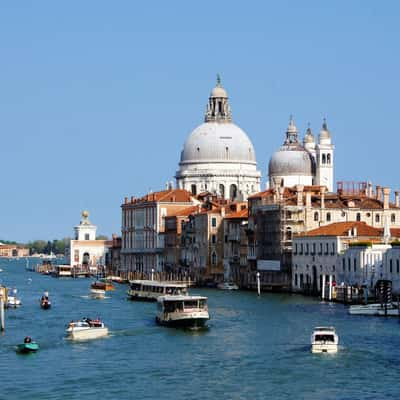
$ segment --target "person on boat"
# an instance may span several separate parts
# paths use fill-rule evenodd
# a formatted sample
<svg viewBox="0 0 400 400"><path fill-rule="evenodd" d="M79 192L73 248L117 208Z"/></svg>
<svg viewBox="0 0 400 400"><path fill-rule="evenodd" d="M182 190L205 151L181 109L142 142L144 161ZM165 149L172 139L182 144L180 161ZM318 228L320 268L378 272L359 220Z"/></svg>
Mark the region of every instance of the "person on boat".
<svg viewBox="0 0 400 400"><path fill-rule="evenodd" d="M30 336L26 336L24 339L24 343L31 343L32 341Z"/></svg>

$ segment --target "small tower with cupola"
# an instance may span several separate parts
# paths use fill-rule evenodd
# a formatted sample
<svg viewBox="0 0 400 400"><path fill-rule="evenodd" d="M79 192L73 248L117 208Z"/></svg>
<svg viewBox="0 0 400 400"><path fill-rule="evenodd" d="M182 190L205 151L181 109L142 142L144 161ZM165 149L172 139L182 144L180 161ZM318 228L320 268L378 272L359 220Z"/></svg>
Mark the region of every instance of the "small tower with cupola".
<svg viewBox="0 0 400 400"><path fill-rule="evenodd" d="M329 192L333 192L334 188L334 146L332 143L331 134L327 126L325 118L321 130L319 134L319 141L315 148L316 156L316 184L326 186Z"/></svg>

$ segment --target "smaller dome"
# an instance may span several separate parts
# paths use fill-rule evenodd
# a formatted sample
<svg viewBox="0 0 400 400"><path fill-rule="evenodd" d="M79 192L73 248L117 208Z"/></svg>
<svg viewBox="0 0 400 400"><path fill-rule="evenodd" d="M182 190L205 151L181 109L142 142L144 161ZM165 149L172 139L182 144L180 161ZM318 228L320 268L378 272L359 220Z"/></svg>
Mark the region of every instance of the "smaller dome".
<svg viewBox="0 0 400 400"><path fill-rule="evenodd" d="M274 153L269 162L268 173L270 177L277 176L293 175L306 176L313 176L314 166L312 157L302 146L298 145L299 146L282 146L279 150Z"/></svg>
<svg viewBox="0 0 400 400"><path fill-rule="evenodd" d="M228 97L226 92L224 88L221 86L218 85L212 89L210 96L212 98L226 98Z"/></svg>

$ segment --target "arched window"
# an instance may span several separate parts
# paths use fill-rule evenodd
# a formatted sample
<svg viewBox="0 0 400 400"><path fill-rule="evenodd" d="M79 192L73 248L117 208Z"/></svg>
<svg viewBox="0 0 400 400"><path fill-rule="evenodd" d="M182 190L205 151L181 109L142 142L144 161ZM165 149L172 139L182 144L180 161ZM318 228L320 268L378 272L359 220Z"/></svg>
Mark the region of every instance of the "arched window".
<svg viewBox="0 0 400 400"><path fill-rule="evenodd" d="M331 155L329 154L327 154L327 164L330 164L331 162Z"/></svg>
<svg viewBox="0 0 400 400"><path fill-rule="evenodd" d="M211 260L212 258L212 265L216 265L217 263L217 256L215 252L213 252L212 255Z"/></svg>
<svg viewBox="0 0 400 400"><path fill-rule="evenodd" d="M324 154L322 154L322 164L326 164L326 155Z"/></svg>
<svg viewBox="0 0 400 400"><path fill-rule="evenodd" d="M229 148L227 147L225 148L226 154L226 159L229 159Z"/></svg>
<svg viewBox="0 0 400 400"><path fill-rule="evenodd" d="M192 195L196 195L197 193L197 189L195 184L192 184L191 187L191 191Z"/></svg>
<svg viewBox="0 0 400 400"><path fill-rule="evenodd" d="M391 222L394 223L396 222L396 218L395 214L391 214Z"/></svg>
<svg viewBox="0 0 400 400"><path fill-rule="evenodd" d="M332 221L331 220L331 214L329 211L326 216L327 223L328 222Z"/></svg>
<svg viewBox="0 0 400 400"><path fill-rule="evenodd" d="M286 237L287 235L287 240L292 240L292 231L290 227L289 226L286 230L286 235L287 233Z"/></svg>
<svg viewBox="0 0 400 400"><path fill-rule="evenodd" d="M379 223L380 221L380 216L381 215L377 214L375 216L375 222Z"/></svg>
<svg viewBox="0 0 400 400"><path fill-rule="evenodd" d="M219 193L222 198L225 198L225 188L223 184L220 184L219 187Z"/></svg>
<svg viewBox="0 0 400 400"><path fill-rule="evenodd" d="M362 214L358 213L356 215L356 221L361 221L361 215Z"/></svg>
<svg viewBox="0 0 400 400"><path fill-rule="evenodd" d="M230 198L232 201L236 199L237 197L237 186L235 184L231 184L230 187Z"/></svg>
<svg viewBox="0 0 400 400"><path fill-rule="evenodd" d="M314 215L314 221L318 221L319 220L319 216L318 212L315 212Z"/></svg>
<svg viewBox="0 0 400 400"><path fill-rule="evenodd" d="M215 244L216 242L216 236L214 233L212 236L212 244Z"/></svg>

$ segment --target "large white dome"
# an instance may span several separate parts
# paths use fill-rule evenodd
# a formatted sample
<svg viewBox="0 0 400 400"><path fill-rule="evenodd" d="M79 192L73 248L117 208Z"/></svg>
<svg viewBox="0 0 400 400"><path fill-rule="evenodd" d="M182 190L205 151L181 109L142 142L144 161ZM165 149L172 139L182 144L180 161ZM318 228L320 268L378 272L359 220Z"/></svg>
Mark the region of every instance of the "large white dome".
<svg viewBox="0 0 400 400"><path fill-rule="evenodd" d="M256 160L254 148L249 138L243 130L233 123L229 122L222 123L216 122L205 122L196 128L191 134L185 142L181 156L180 164L194 163L199 162L223 162L227 163L236 162L256 165Z"/></svg>

